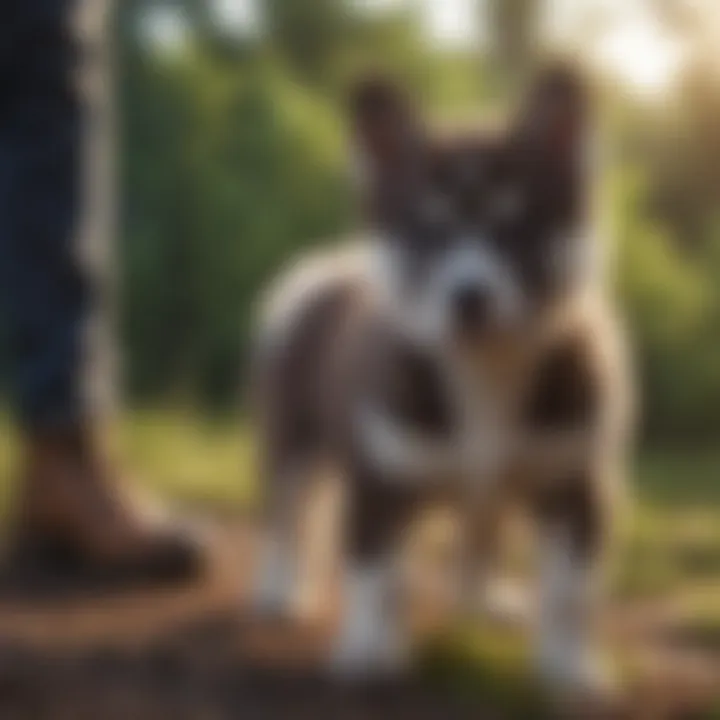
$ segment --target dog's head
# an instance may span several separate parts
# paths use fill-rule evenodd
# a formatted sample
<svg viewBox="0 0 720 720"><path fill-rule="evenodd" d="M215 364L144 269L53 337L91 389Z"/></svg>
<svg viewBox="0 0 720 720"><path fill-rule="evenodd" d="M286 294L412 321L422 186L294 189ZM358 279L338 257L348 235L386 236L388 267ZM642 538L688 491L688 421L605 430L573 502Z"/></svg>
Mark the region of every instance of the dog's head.
<svg viewBox="0 0 720 720"><path fill-rule="evenodd" d="M586 89L578 74L564 66L545 70L536 80L516 116L502 132L480 132L452 137L433 137L403 90L384 78L361 81L353 94L352 115L368 219L377 235L381 261L375 278L395 324L420 344L434 346L481 341L498 334L522 332L585 285L592 272L590 237L583 231L588 212L588 172L586 161L589 107Z"/></svg>

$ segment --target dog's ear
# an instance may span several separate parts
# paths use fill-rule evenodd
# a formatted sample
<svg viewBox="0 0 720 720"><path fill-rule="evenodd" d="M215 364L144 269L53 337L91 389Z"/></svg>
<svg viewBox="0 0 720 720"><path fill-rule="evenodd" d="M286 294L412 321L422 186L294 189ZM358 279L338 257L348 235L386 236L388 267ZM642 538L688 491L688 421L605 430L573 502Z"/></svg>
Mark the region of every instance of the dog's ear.
<svg viewBox="0 0 720 720"><path fill-rule="evenodd" d="M591 114L591 93L589 85L581 69L568 63L559 62L543 67L531 84L514 124L514 135L524 153L540 170L552 176L579 180L587 168L592 143Z"/></svg>
<svg viewBox="0 0 720 720"><path fill-rule="evenodd" d="M356 167L362 185L368 188L388 187L407 179L418 163L424 132L419 114L409 94L399 85L388 77L373 74L364 78L355 84L350 94L350 112L354 145Z"/></svg>

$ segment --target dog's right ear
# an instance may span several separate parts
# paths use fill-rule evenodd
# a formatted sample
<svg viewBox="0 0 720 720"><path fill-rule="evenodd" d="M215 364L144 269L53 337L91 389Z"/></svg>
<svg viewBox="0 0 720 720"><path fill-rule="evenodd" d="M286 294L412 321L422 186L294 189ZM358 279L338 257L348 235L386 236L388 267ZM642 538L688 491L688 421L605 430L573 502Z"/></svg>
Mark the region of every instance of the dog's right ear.
<svg viewBox="0 0 720 720"><path fill-rule="evenodd" d="M556 61L539 70L536 80L531 84L515 125L515 134L528 159L538 164L549 184L563 177L582 182L585 178L588 153L592 137L592 95L587 79L581 69L568 62Z"/></svg>
<svg viewBox="0 0 720 720"><path fill-rule="evenodd" d="M350 95L350 112L354 142L356 168L362 185L366 188L378 188L387 187L407 179L417 163L424 133L419 115L408 93L395 82L386 77L374 75L364 78L355 84Z"/></svg>

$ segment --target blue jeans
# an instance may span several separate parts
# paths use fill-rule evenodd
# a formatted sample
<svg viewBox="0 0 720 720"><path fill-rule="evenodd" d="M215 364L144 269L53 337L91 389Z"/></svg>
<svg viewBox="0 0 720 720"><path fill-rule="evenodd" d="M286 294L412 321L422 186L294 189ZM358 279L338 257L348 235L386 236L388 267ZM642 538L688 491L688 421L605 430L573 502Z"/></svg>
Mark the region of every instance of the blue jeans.
<svg viewBox="0 0 720 720"><path fill-rule="evenodd" d="M82 336L89 303L89 285L76 256L76 241L81 213L81 147L83 107L73 78L79 58L78 47L69 29L74 0L6 0L0 14L0 304L9 332L11 383L19 421L32 430L79 422L86 410L82 396Z"/></svg>

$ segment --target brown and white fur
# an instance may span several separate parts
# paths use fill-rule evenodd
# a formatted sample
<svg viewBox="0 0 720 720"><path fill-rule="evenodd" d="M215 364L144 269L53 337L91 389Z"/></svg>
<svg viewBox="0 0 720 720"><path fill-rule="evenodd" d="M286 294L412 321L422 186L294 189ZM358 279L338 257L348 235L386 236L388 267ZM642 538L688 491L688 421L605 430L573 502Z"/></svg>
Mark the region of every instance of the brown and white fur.
<svg viewBox="0 0 720 720"><path fill-rule="evenodd" d="M277 281L262 309L257 347L256 402L267 493L266 534L256 591L258 605L287 611L299 586L298 513L313 478L328 467L341 475L347 495L343 563L343 610L331 657L334 669L354 676L391 667L407 648L398 593L397 551L404 530L423 503L451 494L466 515L466 553L459 582L469 589L488 575L497 523L508 501L522 500L537 519L540 554L536 653L540 671L551 681L578 686L596 679L591 635L597 577L625 443L627 396L618 330L600 278L597 241L593 233L587 153L588 100L581 80L564 67L541 74L516 120L502 133L434 139L402 92L386 80L367 80L355 91L352 115L360 155L368 231L361 240L310 256Z"/></svg>

